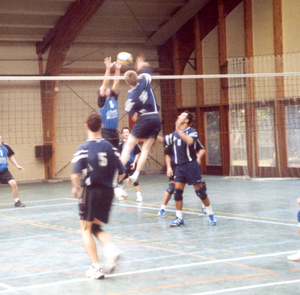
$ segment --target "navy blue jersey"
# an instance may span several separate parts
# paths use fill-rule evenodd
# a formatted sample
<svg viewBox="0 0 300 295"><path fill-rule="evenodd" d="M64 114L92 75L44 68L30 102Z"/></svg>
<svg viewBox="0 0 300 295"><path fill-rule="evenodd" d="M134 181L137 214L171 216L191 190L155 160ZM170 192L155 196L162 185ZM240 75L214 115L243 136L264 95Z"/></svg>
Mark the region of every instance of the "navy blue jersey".
<svg viewBox="0 0 300 295"><path fill-rule="evenodd" d="M153 92L150 85L152 80L151 75L152 69L145 69L139 72L138 81L137 85L129 90L127 98L125 105L125 110L131 117L136 112L141 115L157 113L160 107L157 103Z"/></svg>
<svg viewBox="0 0 300 295"><path fill-rule="evenodd" d="M132 150L131 149L130 156L128 162L129 164L130 162L130 164L134 162L135 156L140 153L141 153L141 150L139 145L138 142ZM124 140L123 142L122 140L119 144L119 153L121 154L125 144Z"/></svg>
<svg viewBox="0 0 300 295"><path fill-rule="evenodd" d="M7 156L8 158L14 155L14 153L13 151L8 144L2 143L0 146L0 172L5 170L8 167Z"/></svg>
<svg viewBox="0 0 300 295"><path fill-rule="evenodd" d="M92 140L88 140L81 145L79 147L74 155L72 160L73 166L73 173L81 173L84 175L84 179L83 184L89 186L99 187L104 186L112 188L116 186L119 174L123 174L125 170L123 165L119 159L119 153L117 149L113 147L110 143L103 139L94 139Z"/></svg>
<svg viewBox="0 0 300 295"><path fill-rule="evenodd" d="M181 131L183 132L193 139L194 143L190 146L183 140L181 138L175 130L172 134L171 134L164 137L164 143L167 145L171 145L173 146L174 156L175 157L174 162L177 164L183 164L188 162L195 161L197 158L196 152L197 140L197 132L194 128L189 127Z"/></svg>
<svg viewBox="0 0 300 295"><path fill-rule="evenodd" d="M171 163L174 164L175 164L175 156L174 152L173 145L166 145L164 150L164 154L169 155L171 158ZM202 149L204 149L204 147L201 143L199 139L197 139L196 144L196 152L197 152Z"/></svg>
<svg viewBox="0 0 300 295"><path fill-rule="evenodd" d="M111 97L105 97L98 95L98 110L101 115L102 119L103 128L116 130L118 128L119 112L118 113L117 97L119 96L112 91L111 93Z"/></svg>

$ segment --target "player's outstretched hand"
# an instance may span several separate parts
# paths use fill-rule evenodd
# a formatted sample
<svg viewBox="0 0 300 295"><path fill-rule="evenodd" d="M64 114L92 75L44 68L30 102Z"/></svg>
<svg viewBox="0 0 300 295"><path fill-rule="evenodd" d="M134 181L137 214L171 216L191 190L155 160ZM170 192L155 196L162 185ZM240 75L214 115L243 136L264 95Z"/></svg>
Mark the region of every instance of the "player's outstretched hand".
<svg viewBox="0 0 300 295"><path fill-rule="evenodd" d="M114 64L116 69L119 69L120 70L122 66L122 64L116 61Z"/></svg>
<svg viewBox="0 0 300 295"><path fill-rule="evenodd" d="M143 69L151 67L150 66L150 64L149 63L145 61L145 57L142 55L141 55L137 57L136 60L136 72L138 72Z"/></svg>
<svg viewBox="0 0 300 295"><path fill-rule="evenodd" d="M111 57L106 57L104 60L104 64L107 66L105 67L111 69L115 64L115 62L111 62Z"/></svg>

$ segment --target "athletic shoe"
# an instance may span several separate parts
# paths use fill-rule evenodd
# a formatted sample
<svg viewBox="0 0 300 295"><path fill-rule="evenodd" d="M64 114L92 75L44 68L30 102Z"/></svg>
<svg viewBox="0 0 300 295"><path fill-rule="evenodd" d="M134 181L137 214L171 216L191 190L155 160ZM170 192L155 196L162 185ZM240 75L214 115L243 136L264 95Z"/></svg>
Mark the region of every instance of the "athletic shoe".
<svg viewBox="0 0 300 295"><path fill-rule="evenodd" d="M118 197L118 199L122 197L123 189L122 191L122 186L118 185L115 189L114 187L114 193L116 197L117 199Z"/></svg>
<svg viewBox="0 0 300 295"><path fill-rule="evenodd" d="M25 206L19 199L16 203L15 201L15 207L25 207Z"/></svg>
<svg viewBox="0 0 300 295"><path fill-rule="evenodd" d="M138 196L137 194L136 202L142 202L143 201L143 197L139 194Z"/></svg>
<svg viewBox="0 0 300 295"><path fill-rule="evenodd" d="M215 219L215 215L214 214L210 214L208 217L209 219L210 225L214 226L217 225L217 220Z"/></svg>
<svg viewBox="0 0 300 295"><path fill-rule="evenodd" d="M91 268L87 270L85 274L86 276L87 277L95 279L104 279L105 276L102 268L97 268L93 266Z"/></svg>
<svg viewBox="0 0 300 295"><path fill-rule="evenodd" d="M121 254L117 249L114 254L105 257L106 265L106 273L108 274L113 273L117 265L117 263L121 256Z"/></svg>
<svg viewBox="0 0 300 295"><path fill-rule="evenodd" d="M207 208L206 207L202 207L202 213L206 215L207 215Z"/></svg>
<svg viewBox="0 0 300 295"><path fill-rule="evenodd" d="M125 200L128 196L128 194L123 188L122 186L122 196Z"/></svg>
<svg viewBox="0 0 300 295"><path fill-rule="evenodd" d="M119 197L118 199L119 201L123 201L125 199L123 197Z"/></svg>
<svg viewBox="0 0 300 295"><path fill-rule="evenodd" d="M158 213L158 218L165 218L165 210L164 209L160 209Z"/></svg>
<svg viewBox="0 0 300 295"><path fill-rule="evenodd" d="M178 227L182 225L185 225L184 220L177 217L176 216L170 224L170 227Z"/></svg>
<svg viewBox="0 0 300 295"><path fill-rule="evenodd" d="M291 255L287 257L288 260L293 261L300 262L300 252L297 253L292 255Z"/></svg>

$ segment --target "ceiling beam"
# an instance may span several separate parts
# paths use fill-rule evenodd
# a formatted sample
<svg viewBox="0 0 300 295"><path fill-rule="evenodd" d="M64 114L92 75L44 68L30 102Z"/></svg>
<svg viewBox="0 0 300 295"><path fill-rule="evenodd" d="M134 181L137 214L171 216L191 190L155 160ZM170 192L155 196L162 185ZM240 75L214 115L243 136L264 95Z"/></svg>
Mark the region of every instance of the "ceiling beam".
<svg viewBox="0 0 300 295"><path fill-rule="evenodd" d="M172 36L186 23L202 8L210 1L208 0L201 0L203 1L195 0L189 0L171 19L167 22L152 36L148 42L154 43L156 45L161 45L163 44Z"/></svg>

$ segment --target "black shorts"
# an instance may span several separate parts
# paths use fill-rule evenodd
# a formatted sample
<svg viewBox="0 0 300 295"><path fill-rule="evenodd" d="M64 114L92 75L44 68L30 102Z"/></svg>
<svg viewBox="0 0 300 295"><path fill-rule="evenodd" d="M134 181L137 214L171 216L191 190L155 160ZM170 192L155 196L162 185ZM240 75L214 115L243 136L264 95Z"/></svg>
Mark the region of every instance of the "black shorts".
<svg viewBox="0 0 300 295"><path fill-rule="evenodd" d="M161 129L161 122L160 118L158 114L153 114L149 115L143 115L138 118L132 130L131 134L137 138L141 139L145 139L152 138L156 139Z"/></svg>
<svg viewBox="0 0 300 295"><path fill-rule="evenodd" d="M175 182L182 183L186 183L190 185L195 185L198 183L202 183L202 178L199 167L197 161L194 161L182 164L176 166L175 181Z"/></svg>
<svg viewBox="0 0 300 295"><path fill-rule="evenodd" d="M80 220L85 220L91 222L93 222L95 218L99 220L104 223L108 223L109 212L110 212L112 201L114 196L114 192L113 188L106 187L104 186L100 188L85 186L84 185L82 193L79 200L79 214Z"/></svg>
<svg viewBox="0 0 300 295"><path fill-rule="evenodd" d="M7 168L6 169L0 172L0 183L3 184L7 184L8 182L9 181L15 178L13 178L13 177Z"/></svg>
<svg viewBox="0 0 300 295"><path fill-rule="evenodd" d="M102 138L103 138L109 142L115 147L118 148L119 144L119 134L117 130L102 128L101 130L101 134Z"/></svg>

